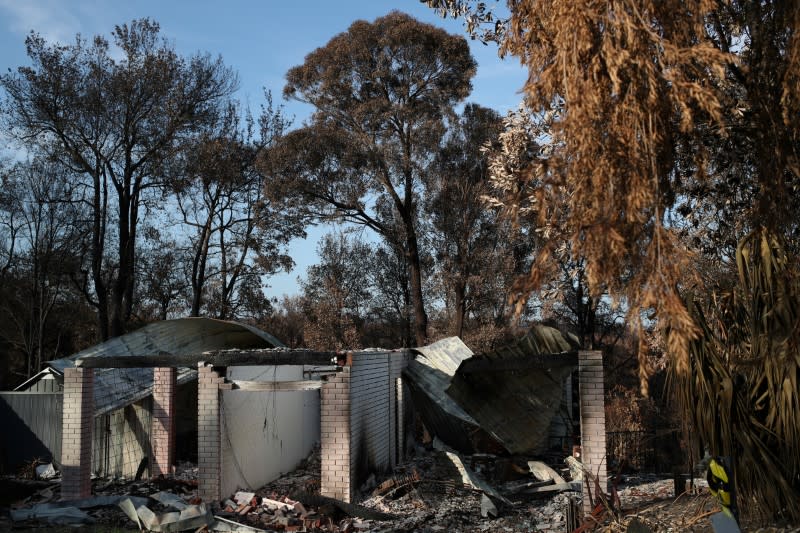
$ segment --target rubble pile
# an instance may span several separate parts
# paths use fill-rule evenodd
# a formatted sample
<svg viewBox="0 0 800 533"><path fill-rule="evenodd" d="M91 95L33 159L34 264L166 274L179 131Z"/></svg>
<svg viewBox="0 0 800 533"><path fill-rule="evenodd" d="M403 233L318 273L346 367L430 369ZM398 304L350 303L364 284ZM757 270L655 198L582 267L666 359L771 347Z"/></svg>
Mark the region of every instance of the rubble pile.
<svg viewBox="0 0 800 533"><path fill-rule="evenodd" d="M93 480L93 497L81 501L60 502L59 479L49 482L48 487L15 504L11 514L14 527L102 524L118 528L140 528L156 531L288 531L345 533L366 532L419 531L487 532L494 531L564 531L564 510L570 499L567 493L543 496L525 492L529 485L553 485L553 480L542 482L533 478L524 462L483 454L461 458L446 451L419 448L413 459L399 466L389 475L379 478L372 476L360 487L359 506L320 496L320 457L317 449L292 472L255 491L239 491L220 502L201 502L197 497L196 466L181 464L173 477L131 482L123 480Z"/></svg>
<svg viewBox="0 0 800 533"><path fill-rule="evenodd" d="M580 502L579 496L574 493L549 494L545 497L524 491L529 483L544 485L549 482L536 482L522 460L516 464L512 459L485 454L464 457L461 466L471 474L466 480L453 461L452 453L419 449L413 460L397 467L391 475L372 489L368 482L362 489L362 505L400 517L388 524L376 524L374 531L437 531L470 532L509 531L565 531L565 511L571 500L573 505ZM485 513L487 499L494 506L494 513ZM487 497L487 489L498 496Z"/></svg>
<svg viewBox="0 0 800 533"><path fill-rule="evenodd" d="M370 477L359 489L355 505L319 495L320 461L316 451L295 470L255 491L239 491L220 502L201 502L197 497L196 467L182 464L174 477L132 482L121 480L93 480L93 497L78 501L61 502L58 478L12 506L9 518L0 517L0 529L98 524L122 530L197 531L345 533L434 532L472 533L533 531L559 533L572 530L567 527L569 508L581 507L580 494L569 480L575 474L566 467L554 469L540 462L482 454L454 458L448 451L418 449L415 456L384 477ZM657 532L680 531L710 532L709 516L719 510L702 480L695 479L690 491L675 500L675 480L645 475L631 475L621 479L616 489L621 507L603 516L595 530L607 532L641 531ZM794 531L775 527L761 531Z"/></svg>

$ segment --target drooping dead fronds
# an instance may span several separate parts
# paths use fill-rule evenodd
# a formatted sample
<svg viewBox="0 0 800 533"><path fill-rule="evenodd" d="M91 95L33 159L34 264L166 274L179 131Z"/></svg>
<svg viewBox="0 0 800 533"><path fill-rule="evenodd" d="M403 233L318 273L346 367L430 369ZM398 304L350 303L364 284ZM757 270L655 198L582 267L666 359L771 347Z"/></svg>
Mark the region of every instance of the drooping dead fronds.
<svg viewBox="0 0 800 533"><path fill-rule="evenodd" d="M633 327L640 326L640 309L657 308L670 327L669 347L685 370L688 343L697 333L678 292L679 287L690 282L689 255L665 222L676 191L671 176L674 163L674 134L691 130L696 121L722 124L721 101L716 85L724 79L724 66L735 59L709 44L702 21L713 4L706 2L555 1L551 2L511 1L511 16L501 51L518 56L530 69L525 90L533 115L550 113L557 107L564 110L549 124L551 141L558 149L549 154L546 174L538 166L536 191L531 195L539 228L548 228L550 236L527 281L519 287L523 294L539 285L551 266L555 246L568 240L574 253L586 259L586 275L590 288L598 294L603 287L630 302Z"/></svg>
<svg viewBox="0 0 800 533"><path fill-rule="evenodd" d="M712 454L733 457L737 489L743 497L741 505L744 511L755 510L773 517L783 515L796 520L800 517L800 379L800 283L795 265L790 264L780 240L763 230L752 233L741 243L737 252L739 279L736 287L714 294L710 300L690 302L690 310L702 333L689 346L689 373L671 367L671 382L679 405L695 426Z"/></svg>
<svg viewBox="0 0 800 533"><path fill-rule="evenodd" d="M763 225L782 232L789 224L798 180L798 83L800 72L797 8L783 2L763 4L706 1L560 0L556 1L508 0L509 15L498 38L501 53L518 57L529 71L524 100L533 123L545 126L548 152L523 162L509 149L495 166L497 204L504 204L510 214L531 216L544 243L528 277L518 287L521 299L549 279L560 256L555 250L568 242L573 257L586 262L585 275L595 297L604 291L629 305L632 327L642 328L642 313L653 313L670 333L666 344L678 370L688 370L688 346L700 333L683 303L681 291L702 284L697 272L697 256L717 243L685 239L686 228L711 225L718 234L730 225L745 231ZM428 3L455 12L469 2L442 0ZM518 120L509 125L509 141L527 126ZM712 217L721 213L731 218L721 221ZM642 365L643 386L648 372Z"/></svg>

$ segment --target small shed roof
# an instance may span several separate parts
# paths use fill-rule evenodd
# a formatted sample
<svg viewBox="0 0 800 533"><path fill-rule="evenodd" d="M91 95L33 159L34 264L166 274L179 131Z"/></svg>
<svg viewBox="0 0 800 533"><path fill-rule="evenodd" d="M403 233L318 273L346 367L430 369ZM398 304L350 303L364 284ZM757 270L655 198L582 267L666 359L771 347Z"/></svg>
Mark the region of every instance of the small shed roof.
<svg viewBox="0 0 800 533"><path fill-rule="evenodd" d="M199 317L191 317L157 322L149 324L135 331L109 340L77 353L69 357L48 362L51 368L63 375L64 369L75 366L75 360L84 356L102 357L107 356L121 357L146 353L160 353L174 355L188 355L212 350L283 347L282 343L271 335L252 326L235 322ZM153 373L152 368L97 368L94 374L95 416L105 414L152 395ZM179 368L177 380L180 385L196 378L196 368Z"/></svg>

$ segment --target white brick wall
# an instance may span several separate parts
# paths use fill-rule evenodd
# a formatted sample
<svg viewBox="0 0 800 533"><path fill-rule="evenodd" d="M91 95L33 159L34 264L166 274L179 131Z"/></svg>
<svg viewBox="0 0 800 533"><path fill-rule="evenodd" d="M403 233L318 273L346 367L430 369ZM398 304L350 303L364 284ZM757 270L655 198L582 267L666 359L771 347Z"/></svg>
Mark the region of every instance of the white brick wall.
<svg viewBox="0 0 800 533"><path fill-rule="evenodd" d="M321 391L321 493L326 496L337 498L349 502L351 498L350 449L350 394L351 372L350 367L345 367L336 375L328 378L323 384Z"/></svg>
<svg viewBox="0 0 800 533"><path fill-rule="evenodd" d="M321 393L322 493L348 501L352 500L358 488L371 473L389 472L401 457L403 437L411 432L402 426L410 426L411 414L410 403L398 406L398 399L409 398L408 393L397 395L397 385L403 369L411 358L409 352L357 352L352 354L351 365L323 384Z"/></svg>
<svg viewBox="0 0 800 533"><path fill-rule="evenodd" d="M94 383L94 373L92 369L76 368L66 368L64 374L64 388L62 422L62 453L61 460L62 477L61 496L62 500L85 498L91 496L91 462L94 403L93 387Z"/></svg>
<svg viewBox="0 0 800 533"><path fill-rule="evenodd" d="M589 472L592 481L596 475L600 488L607 492L606 445L604 406L604 381L602 352L596 351L581 351L579 355L579 373L581 428L581 457L584 469ZM592 508L587 488L584 482L583 495L583 506L585 514L591 514ZM590 483L593 494L595 489L594 483ZM597 503L596 497L594 503Z"/></svg>

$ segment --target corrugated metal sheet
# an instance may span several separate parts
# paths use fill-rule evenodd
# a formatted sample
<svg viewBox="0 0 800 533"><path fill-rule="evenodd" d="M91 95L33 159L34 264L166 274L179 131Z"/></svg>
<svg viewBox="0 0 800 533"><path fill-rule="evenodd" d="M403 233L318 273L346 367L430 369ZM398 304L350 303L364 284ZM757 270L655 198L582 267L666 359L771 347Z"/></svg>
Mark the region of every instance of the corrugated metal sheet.
<svg viewBox="0 0 800 533"><path fill-rule="evenodd" d="M0 473L16 473L20 467L37 457L45 461L59 460L61 455L62 433L61 417L63 395L59 393L47 393L5 392L0 394L0 459Z"/></svg>
<svg viewBox="0 0 800 533"><path fill-rule="evenodd" d="M155 322L135 331L99 344L66 358L48 362L51 367L62 374L65 368L74 366L74 359L85 356L119 356L163 353L179 355L201 353L205 351L232 348L246 349L283 347L282 343L271 335L251 326L234 322L198 317ZM127 369L94 369L95 416L102 415L145 398L152 393L152 368L131 368ZM181 384L197 378L195 369L182 368L178 370L177 382Z"/></svg>
<svg viewBox="0 0 800 533"><path fill-rule="evenodd" d="M497 439L511 454L537 454L545 451L549 427L560 406L564 392L563 385L566 378L577 366L577 346L573 339L569 339L553 328L535 325L526 336L511 345L463 361L450 382L446 393L477 421L479 425Z"/></svg>
<svg viewBox="0 0 800 533"><path fill-rule="evenodd" d="M441 340L429 346L413 349L418 355L414 360L410 361L403 374L411 392L414 404L426 428L450 446L465 453L476 452L476 440L486 444L487 437L473 418L445 392L451 380L460 364L472 357L472 352L457 336Z"/></svg>
<svg viewBox="0 0 800 533"><path fill-rule="evenodd" d="M536 325L527 335L516 342L492 352L475 356L461 340L454 337L414 350L418 355L404 372L416 407L427 429L454 448L467 452L474 451L478 442L490 449L497 443L510 453L535 454L542 452L547 443L548 428L562 401L564 380L577 365L577 344L574 338L564 336L556 329Z"/></svg>
<svg viewBox="0 0 800 533"><path fill-rule="evenodd" d="M46 368L15 388L14 391L23 392L62 392L63 388L63 384L62 373L51 368Z"/></svg>

